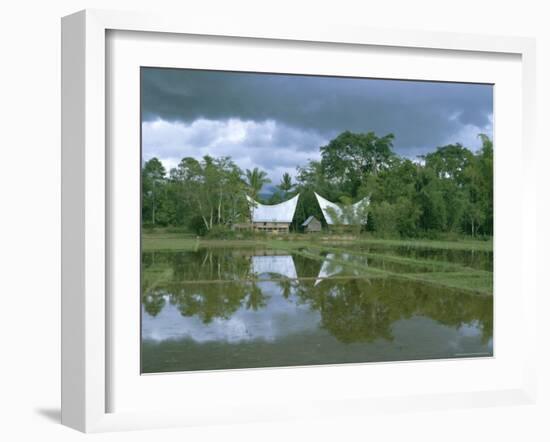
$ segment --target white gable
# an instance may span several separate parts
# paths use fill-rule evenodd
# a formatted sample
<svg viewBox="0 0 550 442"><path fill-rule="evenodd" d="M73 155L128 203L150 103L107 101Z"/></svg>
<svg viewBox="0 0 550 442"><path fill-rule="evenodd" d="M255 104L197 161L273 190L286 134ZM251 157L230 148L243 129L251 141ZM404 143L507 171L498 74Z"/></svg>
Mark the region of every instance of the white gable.
<svg viewBox="0 0 550 442"><path fill-rule="evenodd" d="M333 225L338 220L333 220L331 215L327 209L331 208L338 217L342 217L342 211L340 207L336 204L327 200L314 192L318 202L326 221L328 225ZM366 197L352 205L354 213L364 203L368 204L369 200L368 197ZM342 224L347 225L351 224L349 220L343 220L343 222L336 224Z"/></svg>
<svg viewBox="0 0 550 442"><path fill-rule="evenodd" d="M276 222L291 223L295 212L299 196L298 194L292 198L282 203L271 205L266 205L258 203L248 196L247 196L250 206L252 222Z"/></svg>

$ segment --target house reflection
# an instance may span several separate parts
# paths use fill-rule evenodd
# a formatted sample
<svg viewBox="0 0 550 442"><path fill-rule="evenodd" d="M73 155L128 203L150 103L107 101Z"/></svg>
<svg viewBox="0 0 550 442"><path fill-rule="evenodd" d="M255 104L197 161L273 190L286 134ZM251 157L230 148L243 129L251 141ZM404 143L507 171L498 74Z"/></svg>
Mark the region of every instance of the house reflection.
<svg viewBox="0 0 550 442"><path fill-rule="evenodd" d="M283 277L291 279L297 279L298 277L295 264L292 255L271 255L267 256L251 256L251 274L257 277L265 277L270 276Z"/></svg>
<svg viewBox="0 0 550 442"><path fill-rule="evenodd" d="M338 276L353 277L357 277L361 276L361 272L359 269L344 265L347 263L353 264L353 261L357 259L352 255L345 253L336 254L330 253L326 255L314 285L316 286L320 284L323 280ZM367 258L361 258L361 266L367 266Z"/></svg>

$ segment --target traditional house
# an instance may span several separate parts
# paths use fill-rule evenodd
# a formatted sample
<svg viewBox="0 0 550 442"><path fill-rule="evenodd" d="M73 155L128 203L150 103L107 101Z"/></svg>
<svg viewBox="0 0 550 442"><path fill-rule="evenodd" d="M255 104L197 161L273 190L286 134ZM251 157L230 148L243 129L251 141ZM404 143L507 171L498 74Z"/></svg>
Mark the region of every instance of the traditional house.
<svg viewBox="0 0 550 442"><path fill-rule="evenodd" d="M312 215L311 214L301 225L304 229L304 231L308 233L315 232L320 232L322 228L321 222L318 220Z"/></svg>
<svg viewBox="0 0 550 442"><path fill-rule="evenodd" d="M365 205L368 206L370 198L366 197L352 205L349 206L344 209L340 206L322 197L315 192L314 193L321 209L326 222L329 227L358 226L366 224L367 220L364 214Z"/></svg>
<svg viewBox="0 0 550 442"><path fill-rule="evenodd" d="M247 197L250 206L252 229L255 231L261 231L275 233L288 233L290 225L293 219L298 201L299 195L297 195L292 198L282 203L271 205L266 205L258 203L248 196Z"/></svg>

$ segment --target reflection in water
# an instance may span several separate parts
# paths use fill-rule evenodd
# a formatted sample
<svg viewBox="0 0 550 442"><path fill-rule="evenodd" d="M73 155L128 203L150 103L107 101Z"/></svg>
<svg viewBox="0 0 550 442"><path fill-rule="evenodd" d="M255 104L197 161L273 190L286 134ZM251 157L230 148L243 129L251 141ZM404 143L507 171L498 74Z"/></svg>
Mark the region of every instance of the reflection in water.
<svg viewBox="0 0 550 442"><path fill-rule="evenodd" d="M145 315L143 326L143 338L160 341L168 339L188 338L198 342L216 341L233 343L237 342L258 340L273 341L278 338L310 329L316 328L320 320L320 314L304 304L300 305L292 294L289 300L283 296L282 289L277 282L263 281L257 284L247 283L242 284L238 283L219 284L221 291L231 292L236 290L243 293L243 300L231 315L221 314L215 317L202 315L200 310L182 312L181 303L186 304L187 293L182 293L178 296L164 295L168 305L157 320ZM250 305L250 297L259 296L262 300L262 308L256 308ZM195 291L191 289L189 297L198 297ZM203 296L207 296L208 289L200 291ZM225 299L217 299L221 305L225 304Z"/></svg>
<svg viewBox="0 0 550 442"><path fill-rule="evenodd" d="M432 286L415 281L388 278L366 279L343 265L350 256L328 254L320 260L306 259L302 256L239 253L235 255L220 251L213 253L203 251L191 253L168 253L144 258L145 271L142 280L142 363L144 372L152 372L373 361L452 357L474 354L492 355L493 297Z"/></svg>
<svg viewBox="0 0 550 442"><path fill-rule="evenodd" d="M233 333L235 323L239 323L246 332L242 339L257 339L292 334L293 328L288 325L298 321L312 329L320 327L327 330L342 343L371 342L380 338L392 341L392 325L395 321L416 316L429 317L444 325L457 328L468 325L477 329L486 343L490 337L492 330L492 297L452 293L441 293L440 289L412 282L379 279L369 282L362 279L349 279L334 281L326 280L319 284L308 281L283 281L233 282L214 284L187 284L176 293L160 292L143 297L143 306L145 313L143 324L143 338L166 339L196 336L196 325L192 326L193 334L188 325L202 323L205 330L214 323L219 331L226 328ZM172 312L165 315L158 315L164 310ZM235 341L229 336L223 340ZM309 319L305 321L305 310ZM183 318L193 318L191 322ZM271 332L265 332L266 326Z"/></svg>
<svg viewBox="0 0 550 442"><path fill-rule="evenodd" d="M343 253L338 254L332 253L327 253L324 257L315 285L317 285L324 279L325 279L344 274L347 276L360 276L360 270L352 268L346 268L341 262L352 263L355 261L359 261L366 266L367 264L367 259L365 258L360 259L349 254Z"/></svg>
<svg viewBox="0 0 550 442"><path fill-rule="evenodd" d="M297 279L297 274L296 269L292 255L283 255L281 256L251 256L251 265L252 273L257 276L281 276L292 279Z"/></svg>
<svg viewBox="0 0 550 442"><path fill-rule="evenodd" d="M493 251L466 250L444 249L436 249L424 247L408 247L404 246L394 247L389 247L384 245L360 244L350 244L346 247L355 251L388 254L411 258L450 262L463 265L470 268L489 271L493 271Z"/></svg>

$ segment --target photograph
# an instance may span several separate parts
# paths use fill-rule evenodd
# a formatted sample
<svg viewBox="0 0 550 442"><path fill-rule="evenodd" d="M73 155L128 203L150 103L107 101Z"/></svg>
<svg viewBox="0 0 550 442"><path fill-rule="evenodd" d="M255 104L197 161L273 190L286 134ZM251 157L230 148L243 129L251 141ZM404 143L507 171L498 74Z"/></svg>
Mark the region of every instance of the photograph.
<svg viewBox="0 0 550 442"><path fill-rule="evenodd" d="M141 186L141 374L158 373L464 358L493 357L493 84L282 73L246 72L156 67L140 67Z"/></svg>

